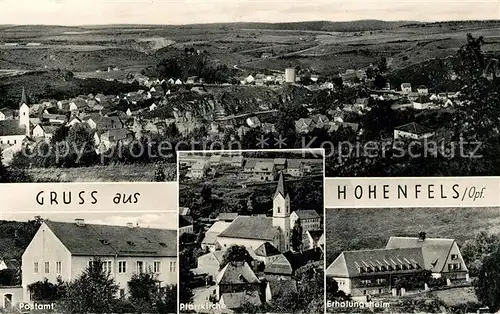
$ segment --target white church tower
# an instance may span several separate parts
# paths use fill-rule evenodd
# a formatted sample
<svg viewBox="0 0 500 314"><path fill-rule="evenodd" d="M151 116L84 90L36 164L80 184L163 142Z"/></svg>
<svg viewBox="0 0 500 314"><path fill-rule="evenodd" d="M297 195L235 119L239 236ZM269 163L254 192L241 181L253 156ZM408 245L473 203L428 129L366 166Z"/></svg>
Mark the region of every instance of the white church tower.
<svg viewBox="0 0 500 314"><path fill-rule="evenodd" d="M274 195L273 204L273 226L279 228L281 232L280 247L277 248L282 252L288 251L290 248L290 236L291 232L290 219L290 197L286 188L283 176L283 172L280 172L279 177L278 183L276 191Z"/></svg>
<svg viewBox="0 0 500 314"><path fill-rule="evenodd" d="M26 136L30 136L30 123L29 112L29 108L27 104L27 99L24 87L23 87L21 100L20 104L19 115L19 126L26 129Z"/></svg>

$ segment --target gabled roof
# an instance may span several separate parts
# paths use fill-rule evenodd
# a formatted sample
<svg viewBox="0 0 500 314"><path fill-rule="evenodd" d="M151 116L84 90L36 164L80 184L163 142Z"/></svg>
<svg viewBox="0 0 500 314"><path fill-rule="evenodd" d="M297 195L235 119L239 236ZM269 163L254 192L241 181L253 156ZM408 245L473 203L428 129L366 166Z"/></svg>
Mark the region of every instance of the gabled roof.
<svg viewBox="0 0 500 314"><path fill-rule="evenodd" d="M0 136L6 136L25 135L26 131L25 127L19 125L19 121L17 120L0 120Z"/></svg>
<svg viewBox="0 0 500 314"><path fill-rule="evenodd" d="M280 171L277 187L274 196L275 199L280 193L283 198L284 198L288 195L288 191L284 181L284 176L282 171Z"/></svg>
<svg viewBox="0 0 500 314"><path fill-rule="evenodd" d="M222 221L217 221L206 231L207 233L212 232L219 233L223 231L231 224L230 222ZM220 220L221 215L234 215L234 217L233 219L237 217L238 215L238 213L220 213L218 217Z"/></svg>
<svg viewBox="0 0 500 314"><path fill-rule="evenodd" d="M254 283L260 283L260 281L250 267L247 262L229 262L217 275L215 280L218 285L223 284L228 284L232 285Z"/></svg>
<svg viewBox="0 0 500 314"><path fill-rule="evenodd" d="M202 244L208 245L212 245L216 243L217 242L217 238L219 234L220 233L212 232L207 232L204 237L202 241Z"/></svg>
<svg viewBox="0 0 500 314"><path fill-rule="evenodd" d="M203 244L208 244L206 245L214 244L217 242L217 238L221 232L225 230L231 223L229 222L221 221L217 221L209 228L205 234L204 238L202 241Z"/></svg>
<svg viewBox="0 0 500 314"><path fill-rule="evenodd" d="M313 120L310 118L302 118L300 119L295 121L295 126L298 128L308 128L312 126Z"/></svg>
<svg viewBox="0 0 500 314"><path fill-rule="evenodd" d="M217 220L220 221L233 221L237 218L239 214L237 213L219 213L218 217L217 215Z"/></svg>
<svg viewBox="0 0 500 314"><path fill-rule="evenodd" d="M255 253L257 256L266 257L278 255L280 254L279 250L273 245L271 243L267 242L266 242L261 245L255 250Z"/></svg>
<svg viewBox="0 0 500 314"><path fill-rule="evenodd" d="M272 172L272 171L274 168L274 164L273 162L257 161L257 162L254 169L255 172Z"/></svg>
<svg viewBox="0 0 500 314"><path fill-rule="evenodd" d="M323 230L308 230L307 233L309 233L309 234L316 244L319 240L320 240L323 235Z"/></svg>
<svg viewBox="0 0 500 314"><path fill-rule="evenodd" d="M204 170L206 166L206 162L203 160L199 160L201 161L198 161L192 165L191 170Z"/></svg>
<svg viewBox="0 0 500 314"><path fill-rule="evenodd" d="M348 278L368 276L372 276L376 274L400 273L401 274L417 272L424 269L424 262L421 248L402 248L400 249L377 249L369 250L347 251L342 252L332 264L326 269L326 275L332 277L341 277ZM383 271L382 267L387 267ZM378 271L375 270L378 266ZM389 267L393 268L391 271Z"/></svg>
<svg viewBox="0 0 500 314"><path fill-rule="evenodd" d="M113 140L116 141L126 139L128 138L128 136L133 134L130 130L123 128L119 128L121 129L112 129L105 132L102 135L109 138L113 136Z"/></svg>
<svg viewBox="0 0 500 314"><path fill-rule="evenodd" d="M247 160L244 167L247 168L253 168L251 169L255 168L256 164L257 164L257 160L253 159L248 159L250 160Z"/></svg>
<svg viewBox="0 0 500 314"><path fill-rule="evenodd" d="M423 126L415 122L412 122L407 124L399 126L395 128L397 130L414 134L420 135L433 132L428 128Z"/></svg>
<svg viewBox="0 0 500 314"><path fill-rule="evenodd" d="M193 225L193 223L187 219L184 215L179 215L179 228Z"/></svg>
<svg viewBox="0 0 500 314"><path fill-rule="evenodd" d="M287 161L286 158L275 158L274 160L274 164L277 165L285 165Z"/></svg>
<svg viewBox="0 0 500 314"><path fill-rule="evenodd" d="M454 239L426 238L422 241L417 237L391 237L386 246L387 249L420 248L421 247L425 268L434 272L439 272L443 270L449 253L455 241Z"/></svg>
<svg viewBox="0 0 500 314"><path fill-rule="evenodd" d="M231 224L226 230L219 234L219 237L234 238L254 239L268 241L272 242L277 232L277 228L272 225L272 218L268 217L256 216L238 216Z"/></svg>
<svg viewBox="0 0 500 314"><path fill-rule="evenodd" d="M52 134L61 127L59 126L43 125L39 125L43 130L46 134Z"/></svg>
<svg viewBox="0 0 500 314"><path fill-rule="evenodd" d="M355 104L360 105L367 105L369 101L368 98L357 98L355 102Z"/></svg>
<svg viewBox="0 0 500 314"><path fill-rule="evenodd" d="M280 256L275 260L269 264L265 266L264 272L269 274L290 275L293 273L293 267L290 261L282 254L280 254Z"/></svg>
<svg viewBox="0 0 500 314"><path fill-rule="evenodd" d="M19 260L13 259L5 259L3 260L7 268L15 270L20 270L21 268L21 262Z"/></svg>
<svg viewBox="0 0 500 314"><path fill-rule="evenodd" d="M314 210L297 210L293 212L301 219L309 219L320 218L319 214Z"/></svg>
<svg viewBox="0 0 500 314"><path fill-rule="evenodd" d="M292 159L288 159L288 163L287 168L291 169L295 169L300 168L303 164L303 163L300 159L296 159L290 158Z"/></svg>
<svg viewBox="0 0 500 314"><path fill-rule="evenodd" d="M69 251L72 255L85 256L140 256L163 257L173 257L177 256L177 231L173 230L149 228L105 225L89 224L85 224L80 226L75 223L59 222L45 220L44 222Z"/></svg>

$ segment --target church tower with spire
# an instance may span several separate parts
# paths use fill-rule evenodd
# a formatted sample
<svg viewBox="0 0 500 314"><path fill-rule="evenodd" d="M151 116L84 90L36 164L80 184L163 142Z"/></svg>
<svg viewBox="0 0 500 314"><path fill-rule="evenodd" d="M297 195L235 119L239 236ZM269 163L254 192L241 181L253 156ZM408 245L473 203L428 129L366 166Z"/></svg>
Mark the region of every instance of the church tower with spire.
<svg viewBox="0 0 500 314"><path fill-rule="evenodd" d="M19 111L19 126L26 129L26 136L30 136L30 125L29 108L27 103L27 99L24 87L23 86L22 93Z"/></svg>
<svg viewBox="0 0 500 314"><path fill-rule="evenodd" d="M283 172L280 172L279 176L278 183L274 196L273 201L273 217L272 215L273 226L279 228L281 234L279 250L283 252L290 250L290 234L291 230L290 221L290 197L287 189L285 183L284 179Z"/></svg>

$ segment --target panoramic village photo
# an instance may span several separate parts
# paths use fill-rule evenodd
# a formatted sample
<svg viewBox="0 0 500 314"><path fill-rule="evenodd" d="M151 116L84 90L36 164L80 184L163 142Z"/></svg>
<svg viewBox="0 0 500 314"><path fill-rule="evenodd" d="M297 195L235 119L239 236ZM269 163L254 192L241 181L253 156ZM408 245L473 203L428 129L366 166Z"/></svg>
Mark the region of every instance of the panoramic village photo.
<svg viewBox="0 0 500 314"><path fill-rule="evenodd" d="M15 0L3 0L0 6L0 50L0 147L2 159L0 182L174 181L176 176L176 153L184 150L326 148L326 176L417 176L500 175L500 169L495 161L500 151L498 130L500 27L497 1L461 1L450 7L449 2L436 1L431 12L417 2L369 1L324 1L315 4L248 1L135 1L131 3L69 0L73 5L65 6L66 1L38 0L20 0L28 5L19 6Z"/></svg>
<svg viewBox="0 0 500 314"><path fill-rule="evenodd" d="M185 152L179 153L179 264L180 274L179 309L182 314L191 311L205 313L324 313L324 237L323 172L324 157L323 150L285 151Z"/></svg>
<svg viewBox="0 0 500 314"><path fill-rule="evenodd" d="M388 208L326 209L326 302L327 312L336 313L496 313L500 310L500 230L497 225L500 220L500 207L483 207L479 208Z"/></svg>
<svg viewBox="0 0 500 314"><path fill-rule="evenodd" d="M176 213L97 213L87 214L47 213L35 216L25 213L4 213L0 221L0 226L2 254L0 264L0 307L3 313L175 313L177 308L177 281L178 277Z"/></svg>

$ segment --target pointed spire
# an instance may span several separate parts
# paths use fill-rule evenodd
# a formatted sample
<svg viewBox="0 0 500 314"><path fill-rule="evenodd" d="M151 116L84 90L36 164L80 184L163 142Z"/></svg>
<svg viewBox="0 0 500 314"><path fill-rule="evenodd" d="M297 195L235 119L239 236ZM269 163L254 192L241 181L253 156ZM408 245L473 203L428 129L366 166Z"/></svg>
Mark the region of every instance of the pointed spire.
<svg viewBox="0 0 500 314"><path fill-rule="evenodd" d="M27 99L24 86L23 85L22 92L22 96L21 98L20 105L25 104L27 104Z"/></svg>
<svg viewBox="0 0 500 314"><path fill-rule="evenodd" d="M275 197L279 194L281 194L284 198L287 196L288 192L286 188L284 180L283 171L280 171L278 182L278 183L274 197Z"/></svg>

